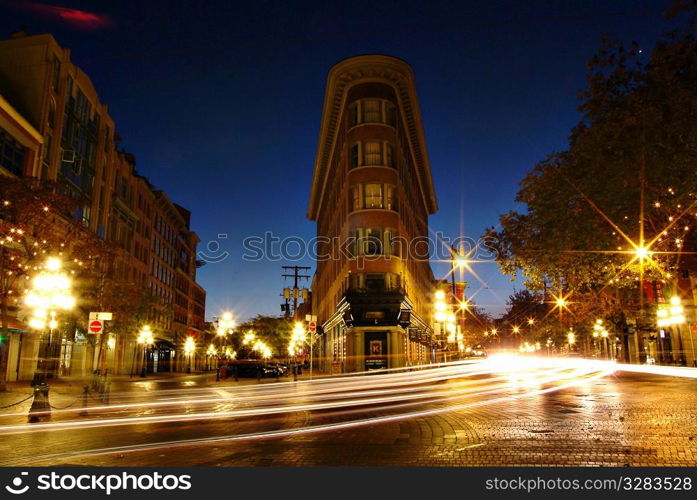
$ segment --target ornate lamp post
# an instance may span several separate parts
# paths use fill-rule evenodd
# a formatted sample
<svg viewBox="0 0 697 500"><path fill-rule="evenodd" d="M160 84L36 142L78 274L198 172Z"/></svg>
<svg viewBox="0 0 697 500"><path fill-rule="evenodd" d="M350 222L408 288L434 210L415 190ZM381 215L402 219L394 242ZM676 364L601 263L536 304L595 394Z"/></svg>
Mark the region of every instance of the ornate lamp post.
<svg viewBox="0 0 697 500"><path fill-rule="evenodd" d="M225 311L220 318L217 318L217 325L216 334L219 341L219 350L217 351L220 355L218 357L219 361L224 354L227 360L228 360L232 357L227 354L232 350L224 345L226 344L225 340L227 335L233 333L236 323L231 312ZM220 367L219 364L216 368L216 380L220 381Z"/></svg>
<svg viewBox="0 0 697 500"><path fill-rule="evenodd" d="M292 334L288 349L289 354L293 359L293 367L294 381L297 381L297 357L302 355L304 342L306 341L306 333L302 323L300 322L296 322Z"/></svg>
<svg viewBox="0 0 697 500"><path fill-rule="evenodd" d="M143 345L143 356L140 377L146 377L147 371L147 352L149 347L154 343L154 339L149 325L144 325L138 335L137 340L138 344Z"/></svg>
<svg viewBox="0 0 697 500"><path fill-rule="evenodd" d="M457 329L457 319L455 314L450 311L450 306L445 302L446 294L442 289L435 292L435 298L434 307L435 311L434 316L435 323L440 323L441 327L442 335L447 334L446 341L449 344L453 344L459 341L458 340Z"/></svg>
<svg viewBox="0 0 697 500"><path fill-rule="evenodd" d="M186 372L189 373L191 372L191 365L192 361L196 348L195 340L191 337L187 337L184 346L184 352L188 359L188 363Z"/></svg>
<svg viewBox="0 0 697 500"><path fill-rule="evenodd" d="M69 277L61 271L62 263L58 258L49 258L46 262L43 269L32 281L32 286L25 298L25 304L32 309L32 316L29 322L29 327L42 332L42 338L38 370L34 378L34 385L45 384L49 375L53 375L55 361L54 356L54 347L52 341L53 330L57 328L58 324L55 318L58 311L71 310L75 304L75 299L71 294L72 283ZM48 326L48 337L43 336ZM47 342L42 341L45 337Z"/></svg>
<svg viewBox="0 0 697 500"><path fill-rule="evenodd" d="M59 325L55 318L57 311L65 311L73 308L75 304L75 299L71 294L72 283L69 277L61 271L62 263L58 258L49 258L46 262L43 269L32 281L32 286L25 298L25 304L32 309L32 315L28 325L33 329L41 332L41 339L38 365L32 383L34 390L34 397L30 411L30 421L34 422L38 420L38 414L50 414L49 391L47 380L53 373L55 366L55 351L52 341L53 331ZM45 335L48 326L48 336Z"/></svg>

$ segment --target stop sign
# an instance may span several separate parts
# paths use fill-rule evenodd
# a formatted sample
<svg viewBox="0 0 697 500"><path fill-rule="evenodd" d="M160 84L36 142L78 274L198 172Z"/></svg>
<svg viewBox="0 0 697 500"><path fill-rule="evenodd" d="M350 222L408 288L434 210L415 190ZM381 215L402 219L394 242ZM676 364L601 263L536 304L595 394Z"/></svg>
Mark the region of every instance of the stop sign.
<svg viewBox="0 0 697 500"><path fill-rule="evenodd" d="M98 320L94 320L89 323L89 329L90 333L101 333L103 329L103 322Z"/></svg>

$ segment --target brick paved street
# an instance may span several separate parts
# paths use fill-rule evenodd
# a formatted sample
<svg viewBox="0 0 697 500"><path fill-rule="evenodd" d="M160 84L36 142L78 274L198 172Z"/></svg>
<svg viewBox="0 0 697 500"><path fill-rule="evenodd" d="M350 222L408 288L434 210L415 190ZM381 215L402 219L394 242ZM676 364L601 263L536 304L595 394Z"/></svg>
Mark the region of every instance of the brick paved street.
<svg viewBox="0 0 697 500"><path fill-rule="evenodd" d="M213 444L87 457L72 457L49 461L65 465L213 465L228 466L383 465L426 466L535 465L697 466L697 381L636 374L617 374L556 392L428 417L344 430L275 439ZM113 446L128 436L131 443L145 443L168 438L191 438L324 424L338 419L333 414L297 412L284 417L264 420L157 424L119 428L113 433L103 429L88 429L63 433L17 435L11 440L13 451L6 439L2 452L30 456L31 447L50 448L53 452L63 448ZM381 414L364 410L360 418Z"/></svg>

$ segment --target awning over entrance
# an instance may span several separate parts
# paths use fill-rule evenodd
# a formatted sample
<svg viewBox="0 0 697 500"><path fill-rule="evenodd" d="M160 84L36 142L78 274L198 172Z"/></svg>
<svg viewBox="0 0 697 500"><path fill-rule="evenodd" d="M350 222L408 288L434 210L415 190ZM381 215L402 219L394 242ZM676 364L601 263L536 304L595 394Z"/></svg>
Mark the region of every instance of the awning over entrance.
<svg viewBox="0 0 697 500"><path fill-rule="evenodd" d="M154 344L155 344L158 349L163 350L175 350L175 344L170 341L166 339L159 338L155 338Z"/></svg>
<svg viewBox="0 0 697 500"><path fill-rule="evenodd" d="M12 317L8 317L8 331L15 333L29 333L30 331L29 326ZM0 329L1 331L2 325L0 320Z"/></svg>

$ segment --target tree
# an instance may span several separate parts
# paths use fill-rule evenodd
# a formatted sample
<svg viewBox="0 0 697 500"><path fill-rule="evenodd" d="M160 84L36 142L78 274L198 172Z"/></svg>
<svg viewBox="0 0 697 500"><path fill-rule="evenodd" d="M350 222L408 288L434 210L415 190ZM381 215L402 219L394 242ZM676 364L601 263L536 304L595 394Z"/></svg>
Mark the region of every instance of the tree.
<svg viewBox="0 0 697 500"><path fill-rule="evenodd" d="M692 225L697 207L697 177L694 170L697 157L697 84L697 44L693 19L689 19L684 28L666 34L647 56L636 43L627 47L616 41L603 40L602 48L588 63L588 87L580 95L581 120L571 133L568 150L552 154L536 165L523 180L515 201L525 205L526 211L512 211L500 217L501 230L489 229L488 233L496 242L497 260L502 271L512 277L523 275L528 289L541 291L542 295L571 293L586 318L594 314L613 316L624 306L620 289L637 291L640 280L671 280L686 251L693 252L697 243Z"/></svg>
<svg viewBox="0 0 697 500"><path fill-rule="evenodd" d="M98 262L98 257L109 245L85 229L75 216L78 207L83 205L80 200L61 194L56 184L29 178L2 177L0 184L0 322L1 329L0 354L0 390L6 390L7 342L9 331L9 313L11 309L19 309L23 306L21 298L31 275L40 269L48 256L57 256L69 264L69 271L78 285L92 270L92 262Z"/></svg>
<svg viewBox="0 0 697 500"><path fill-rule="evenodd" d="M290 341L294 324L291 319L280 317L257 315L257 316L239 325L236 329L239 333L234 336L234 346L238 353L238 358L255 357L249 347L242 344L241 339L248 330L254 331L256 337L264 342L271 348L273 355L283 357L286 355L288 346Z"/></svg>
<svg viewBox="0 0 697 500"><path fill-rule="evenodd" d="M479 345L489 343L491 339L488 334L491 329L493 324L491 316L480 307L472 304L470 304L466 312L465 321L465 332L467 342L472 345Z"/></svg>

